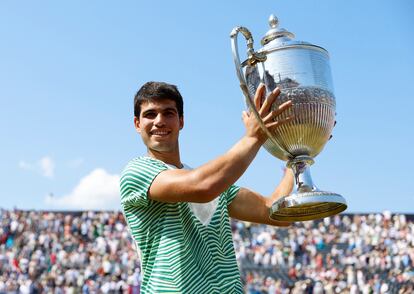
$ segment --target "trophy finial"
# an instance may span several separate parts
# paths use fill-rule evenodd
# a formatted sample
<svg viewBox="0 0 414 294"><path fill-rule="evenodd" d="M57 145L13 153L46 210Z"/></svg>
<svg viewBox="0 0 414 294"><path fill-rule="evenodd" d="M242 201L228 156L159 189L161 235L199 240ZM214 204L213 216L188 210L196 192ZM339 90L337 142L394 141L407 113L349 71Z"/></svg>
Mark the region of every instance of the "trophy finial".
<svg viewBox="0 0 414 294"><path fill-rule="evenodd" d="M271 28L277 28L277 27L279 23L278 18L273 14L271 14L269 18L269 24Z"/></svg>
<svg viewBox="0 0 414 294"><path fill-rule="evenodd" d="M263 46L274 40L278 38L283 37L290 39L294 39L294 34L290 32L289 32L282 28L278 28L279 24L279 21L277 17L273 14L271 14L268 20L269 22L270 28L264 37L262 38L261 43Z"/></svg>

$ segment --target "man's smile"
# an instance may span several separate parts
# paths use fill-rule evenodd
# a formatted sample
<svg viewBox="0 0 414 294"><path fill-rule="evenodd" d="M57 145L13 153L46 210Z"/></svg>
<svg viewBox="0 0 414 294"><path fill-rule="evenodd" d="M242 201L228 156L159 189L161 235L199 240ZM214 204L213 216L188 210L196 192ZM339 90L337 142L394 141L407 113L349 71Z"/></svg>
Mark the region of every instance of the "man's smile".
<svg viewBox="0 0 414 294"><path fill-rule="evenodd" d="M159 136L161 137L169 135L171 132L172 131L164 130L152 130L154 131L150 131L150 135L155 136Z"/></svg>

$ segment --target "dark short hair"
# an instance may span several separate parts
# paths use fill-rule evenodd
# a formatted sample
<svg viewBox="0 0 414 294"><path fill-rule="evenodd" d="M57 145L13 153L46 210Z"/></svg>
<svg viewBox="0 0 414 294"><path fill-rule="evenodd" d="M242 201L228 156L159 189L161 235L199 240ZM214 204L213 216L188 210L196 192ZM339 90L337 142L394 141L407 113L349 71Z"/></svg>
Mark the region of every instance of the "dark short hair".
<svg viewBox="0 0 414 294"><path fill-rule="evenodd" d="M144 102L156 101L165 100L170 100L175 101L179 117L183 117L183 98L178 90L177 86L163 82L157 82L151 81L146 83L139 89L134 98L134 115L139 118L141 110L141 104Z"/></svg>

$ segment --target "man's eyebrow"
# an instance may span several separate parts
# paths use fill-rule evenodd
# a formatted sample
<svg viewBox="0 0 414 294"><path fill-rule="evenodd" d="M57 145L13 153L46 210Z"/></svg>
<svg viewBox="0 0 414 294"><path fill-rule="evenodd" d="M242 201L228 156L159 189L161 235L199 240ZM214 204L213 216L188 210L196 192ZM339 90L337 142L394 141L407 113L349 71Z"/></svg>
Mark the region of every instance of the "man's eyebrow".
<svg viewBox="0 0 414 294"><path fill-rule="evenodd" d="M148 113L153 112L156 110L154 109L148 109L142 112L143 115Z"/></svg>
<svg viewBox="0 0 414 294"><path fill-rule="evenodd" d="M168 107L163 109L162 109L159 111L166 112L164 111L169 111L178 112L176 108L172 107ZM155 108L151 108L146 110L142 113L144 115L148 113L150 113L158 110Z"/></svg>
<svg viewBox="0 0 414 294"><path fill-rule="evenodd" d="M176 108L170 107L167 108L162 110L165 111L171 111L178 112Z"/></svg>

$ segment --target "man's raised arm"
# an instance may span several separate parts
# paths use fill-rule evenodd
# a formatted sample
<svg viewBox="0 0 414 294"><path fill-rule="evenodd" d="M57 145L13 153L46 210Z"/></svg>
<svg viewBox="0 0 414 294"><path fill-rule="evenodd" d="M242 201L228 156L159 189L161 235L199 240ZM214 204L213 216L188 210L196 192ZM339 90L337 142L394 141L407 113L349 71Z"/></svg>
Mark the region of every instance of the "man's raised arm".
<svg viewBox="0 0 414 294"><path fill-rule="evenodd" d="M210 201L222 193L238 180L248 167L267 138L255 116L251 113L243 112L242 118L246 128L246 133L243 138L239 141L227 152L223 155L193 170L167 170L160 173L154 180L149 190L148 194L149 198L155 200L163 202L197 202L201 203ZM262 84L258 89L254 98L254 102L266 127L271 131L284 123L290 121L293 117L277 120L278 115L287 110L291 105L291 101L286 102L277 109L271 112L271 106L281 91L276 88L269 96L262 105L259 104L264 93L265 88Z"/></svg>

